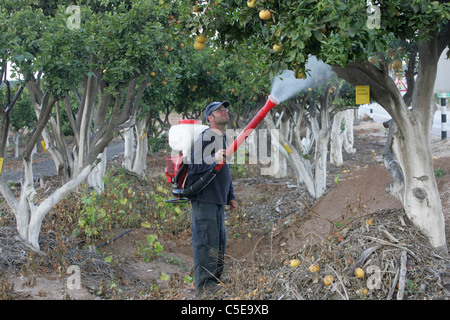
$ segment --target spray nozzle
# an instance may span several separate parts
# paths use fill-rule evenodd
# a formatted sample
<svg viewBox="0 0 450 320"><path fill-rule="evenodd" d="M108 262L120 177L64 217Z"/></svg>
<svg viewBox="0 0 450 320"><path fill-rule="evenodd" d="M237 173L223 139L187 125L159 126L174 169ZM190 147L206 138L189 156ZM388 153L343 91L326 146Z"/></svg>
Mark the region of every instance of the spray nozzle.
<svg viewBox="0 0 450 320"><path fill-rule="evenodd" d="M268 95L270 96L268 97L270 101L274 103L276 105L277 105L281 102L279 100L272 95Z"/></svg>

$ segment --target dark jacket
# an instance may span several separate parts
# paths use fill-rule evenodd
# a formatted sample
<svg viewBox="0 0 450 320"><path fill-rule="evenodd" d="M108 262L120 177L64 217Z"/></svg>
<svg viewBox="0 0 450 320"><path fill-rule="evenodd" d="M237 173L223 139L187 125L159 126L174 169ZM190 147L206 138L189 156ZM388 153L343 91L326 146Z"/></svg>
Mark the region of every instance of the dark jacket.
<svg viewBox="0 0 450 320"><path fill-rule="evenodd" d="M217 135L214 131L207 129L202 133L194 144L193 150L191 153L191 162L188 166L188 182L189 186L196 182L205 172L218 165L215 160L215 153L217 150L226 148L226 135ZM197 194L188 199L192 201L196 200L203 202L214 203L220 205L224 205L228 204L230 200L235 200L229 164L224 164L210 184Z"/></svg>

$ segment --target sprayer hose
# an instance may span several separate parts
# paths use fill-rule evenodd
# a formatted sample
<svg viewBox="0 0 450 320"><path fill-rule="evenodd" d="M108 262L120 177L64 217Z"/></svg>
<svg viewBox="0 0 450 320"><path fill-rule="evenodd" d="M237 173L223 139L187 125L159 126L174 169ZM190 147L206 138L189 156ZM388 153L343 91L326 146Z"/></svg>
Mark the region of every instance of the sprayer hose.
<svg viewBox="0 0 450 320"><path fill-rule="evenodd" d="M176 189L173 190L173 195L177 197L189 197L196 194L204 189L215 177L218 172L215 168L213 168L203 174L194 184L186 188Z"/></svg>

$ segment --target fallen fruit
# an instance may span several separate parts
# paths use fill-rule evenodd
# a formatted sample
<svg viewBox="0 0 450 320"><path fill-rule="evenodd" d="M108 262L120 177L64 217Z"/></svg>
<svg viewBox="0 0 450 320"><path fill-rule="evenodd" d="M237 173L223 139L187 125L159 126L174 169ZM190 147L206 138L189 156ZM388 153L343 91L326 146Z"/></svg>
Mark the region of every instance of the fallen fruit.
<svg viewBox="0 0 450 320"><path fill-rule="evenodd" d="M292 260L291 260L290 264L292 268L294 268L300 265L301 263L302 262L298 259L294 259Z"/></svg>
<svg viewBox="0 0 450 320"><path fill-rule="evenodd" d="M324 279L324 284L328 286L332 284L334 281L334 277L331 275L327 275Z"/></svg>
<svg viewBox="0 0 450 320"><path fill-rule="evenodd" d="M318 264L312 264L314 265L310 265L308 269L310 272L316 272L320 270L320 268Z"/></svg>
<svg viewBox="0 0 450 320"><path fill-rule="evenodd" d="M355 274L358 279L360 279L364 278L365 273L363 269L361 268L356 268L355 270Z"/></svg>
<svg viewBox="0 0 450 320"><path fill-rule="evenodd" d="M355 292L360 295L361 295L361 296L369 294L368 293L368 289L364 288L365 289L359 289Z"/></svg>

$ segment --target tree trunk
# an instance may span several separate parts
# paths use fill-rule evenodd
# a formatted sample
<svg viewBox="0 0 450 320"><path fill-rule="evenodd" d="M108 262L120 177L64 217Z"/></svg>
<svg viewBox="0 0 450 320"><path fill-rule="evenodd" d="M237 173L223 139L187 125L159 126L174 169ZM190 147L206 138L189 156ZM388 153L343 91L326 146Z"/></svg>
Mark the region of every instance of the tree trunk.
<svg viewBox="0 0 450 320"><path fill-rule="evenodd" d="M277 157L279 158L274 161L278 161L278 163L277 170L275 170L274 175L275 178L283 178L287 177L287 164L286 157ZM288 118L284 116L282 116L281 122L279 126L280 134L287 140L285 141L289 141L290 127L290 120L285 118Z"/></svg>
<svg viewBox="0 0 450 320"><path fill-rule="evenodd" d="M36 192L34 188L33 180L32 161L32 153L29 159L23 159L23 170L24 174L21 188L21 192L18 204L18 206L14 212L16 218L17 224L17 230L22 240L27 241L28 239L28 229L30 216L33 214L34 204L34 199L36 195Z"/></svg>
<svg viewBox="0 0 450 320"><path fill-rule="evenodd" d="M82 169L79 174L61 187L43 201L41 202L39 206L33 208L33 212L30 219L29 224L27 236L27 241L35 248L38 250L40 249L38 239L42 222L45 217L52 208L62 200L79 185L83 182L92 170L96 165L95 163L87 166Z"/></svg>
<svg viewBox="0 0 450 320"><path fill-rule="evenodd" d="M131 171L132 171L133 167L133 162L135 155L136 150L135 146L135 142L134 127L130 127L123 130L124 144L124 149L123 166L126 170Z"/></svg>
<svg viewBox="0 0 450 320"><path fill-rule="evenodd" d="M424 130L420 130L420 125L411 126L405 128L406 132L403 134L396 127L393 131L393 138L391 147L401 169L401 176L397 173L393 174L394 180L391 184L389 190L395 196L402 201L407 216L430 240L431 244L438 249L446 252L446 243L444 218L442 212L442 206L434 174L434 170L430 147L429 134L424 134ZM386 165L391 172L398 168L394 166L392 162ZM403 181L399 181L403 176Z"/></svg>
<svg viewBox="0 0 450 320"><path fill-rule="evenodd" d="M321 102L320 111L320 115L313 116L310 120L311 124L311 129L316 143L314 157L315 164L314 173L314 179L316 198L320 197L326 189L327 154L330 135L329 122L329 113L328 109L329 105L329 101L328 86L327 88Z"/></svg>
<svg viewBox="0 0 450 320"><path fill-rule="evenodd" d="M353 110L347 109L336 113L333 118L333 122L331 131L330 152L330 163L338 167L343 166L343 161L342 148L348 153L353 153L356 151L353 147Z"/></svg>
<svg viewBox="0 0 450 320"><path fill-rule="evenodd" d="M19 145L21 136L21 132L20 131L16 131L13 133L13 137L12 139L15 146L15 148L14 157L17 158L19 157Z"/></svg>
<svg viewBox="0 0 450 320"><path fill-rule="evenodd" d="M353 109L348 109L344 111L345 113L345 132L344 136L343 143L344 150L348 153L354 153L357 151L354 147L354 136L353 127L354 117L354 113Z"/></svg>
<svg viewBox="0 0 450 320"><path fill-rule="evenodd" d="M316 191L316 185L314 179L314 175L310 161L301 156L295 147L287 141L286 137L281 134L279 130L276 130L275 125L272 119L269 115L266 119L267 127L269 128L272 135L272 139L273 143L277 143L281 154L288 159L289 162L297 177L298 184L304 183L310 195L315 198L319 197Z"/></svg>
<svg viewBox="0 0 450 320"><path fill-rule="evenodd" d="M94 188L95 192L99 194L103 192L104 190L104 183L103 178L106 172L107 160L106 151L107 153L107 148L105 147L103 153L99 154L97 159L98 165L96 165L93 169L87 176L87 185L90 187Z"/></svg>
<svg viewBox="0 0 450 320"><path fill-rule="evenodd" d="M147 137L148 125L148 121L144 120L138 120L134 128L136 132L136 152L132 169L133 172L141 176L143 175L146 169L146 163L148 151L148 142Z"/></svg>
<svg viewBox="0 0 450 320"><path fill-rule="evenodd" d="M371 98L378 102L392 117L395 125L390 132L391 136L388 140L386 166L393 176L394 180L388 187L388 191L393 192L402 202L407 216L428 238L433 247L447 254L444 219L442 211L442 207L435 178L431 152L431 143L430 134L434 110L432 100L433 90L437 72L437 64L440 54L447 45L450 37L450 23L447 27L444 40L436 31L424 30L420 33L428 33L426 39L422 38L418 43L419 61L418 71L415 83L408 84L408 91L405 97L413 97L406 100L401 95L393 80L389 76L388 67L383 61L378 68L366 61L350 63L345 67L333 67L334 71L342 78L354 85L366 84L370 86Z"/></svg>
<svg viewBox="0 0 450 320"><path fill-rule="evenodd" d="M342 126L343 122L345 125L344 114L342 114L346 111L342 111L335 114L333 118L331 133L330 142L330 163L338 167L342 166L343 164L342 147L343 149L344 134L345 130L343 130Z"/></svg>

